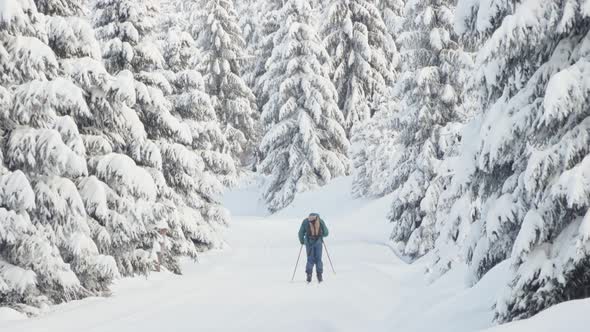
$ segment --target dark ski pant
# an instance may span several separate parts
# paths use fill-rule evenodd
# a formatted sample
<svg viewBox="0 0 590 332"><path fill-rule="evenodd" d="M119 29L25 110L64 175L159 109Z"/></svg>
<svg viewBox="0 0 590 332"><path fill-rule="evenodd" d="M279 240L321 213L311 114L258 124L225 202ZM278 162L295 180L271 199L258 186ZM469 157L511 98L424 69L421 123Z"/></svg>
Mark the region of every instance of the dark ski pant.
<svg viewBox="0 0 590 332"><path fill-rule="evenodd" d="M316 267L316 273L321 274L323 273L322 250L323 243L321 239L306 244L307 253L307 257L306 274L312 274L314 264Z"/></svg>

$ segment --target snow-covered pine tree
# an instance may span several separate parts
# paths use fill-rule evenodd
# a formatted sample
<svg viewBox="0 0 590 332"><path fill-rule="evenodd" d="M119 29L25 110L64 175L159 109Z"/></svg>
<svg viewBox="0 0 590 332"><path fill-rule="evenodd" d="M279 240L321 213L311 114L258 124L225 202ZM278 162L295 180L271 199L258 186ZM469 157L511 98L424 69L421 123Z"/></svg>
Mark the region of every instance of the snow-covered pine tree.
<svg viewBox="0 0 590 332"><path fill-rule="evenodd" d="M268 91L263 90L265 85L263 78L264 74L267 70L267 63L272 54L274 47L274 36L281 25L279 18L279 14L283 4L283 0L269 0L261 4L261 12L264 13L261 18L260 29L256 50L254 53L255 57L251 68L249 68L246 77L247 82L252 86L255 93L259 112L261 113L264 106L268 100Z"/></svg>
<svg viewBox="0 0 590 332"><path fill-rule="evenodd" d="M259 16L261 4L265 2L256 0L243 0L235 3L236 11L241 32L246 46L249 51L254 50L250 48L257 44L259 35ZM248 52L246 62L250 62L252 58L256 58L252 54Z"/></svg>
<svg viewBox="0 0 590 332"><path fill-rule="evenodd" d="M198 24L198 14L188 10L188 13L166 13L170 16L183 17L169 20L171 22L185 22L180 25L186 28L183 30L172 26L161 38L162 53L167 66L165 74L171 83L172 93L167 96L172 102L172 113L179 121L187 123L191 129L193 149L201 153L207 169L218 177L224 185L231 187L237 182L237 166L231 158L230 143L224 135L214 109L211 109L212 103L210 96L205 92L204 81L201 74L194 69L200 65L201 55L196 43L189 32L193 25ZM190 0L186 1L178 0L183 4L182 8L195 9L195 4L199 0Z"/></svg>
<svg viewBox="0 0 590 332"><path fill-rule="evenodd" d="M102 65L96 61L100 60L100 47L94 35L94 31L86 19L82 1L76 0L63 1L47 0L37 0L36 4L47 16L47 28L49 45L57 56L61 71L65 78L73 82L81 96L86 96L83 83L76 80L77 70L91 70L97 64L99 73L105 73ZM73 264L75 271L85 287L92 290L104 290L113 277L119 275L114 263L101 256L100 260L90 257L85 260L94 259L99 265L92 270L92 265L77 257ZM91 112L88 106L91 104L87 98L80 98L80 108L85 102L88 113L84 114L74 114L71 120L66 118L59 125L65 143L85 158L88 157L84 143L84 125L90 122ZM88 216L83 203L85 197L81 197L76 201L76 197L66 200L77 212L86 219L87 226L80 226L87 229L85 233L92 235L97 233L96 225ZM94 243L94 247L87 249L88 253L78 250L80 255L87 256L98 250ZM58 186L47 186L45 196L51 197L49 190L59 190ZM77 184L83 181L86 175L76 179ZM53 221L55 214L47 220L48 224ZM79 236L78 241L82 242L88 240ZM76 215L72 212L68 212L72 216ZM64 232L58 229L59 234ZM91 68L82 69L87 66ZM51 204L58 204L58 201Z"/></svg>
<svg viewBox="0 0 590 332"><path fill-rule="evenodd" d="M128 70L133 74L136 102L133 106L149 136L157 136L165 132L177 139L187 141L190 136L186 127L181 126L170 114L164 95L170 91L170 85L162 71L165 65L163 56L156 43L155 39L159 21L159 4L157 0L142 1L134 0L97 0L94 5L94 20L97 34L104 45L103 58L110 73L115 74ZM157 169L161 159L154 142L149 139L131 143L129 149L131 157L144 166Z"/></svg>
<svg viewBox="0 0 590 332"><path fill-rule="evenodd" d="M386 26L389 32L394 38L395 41L398 35L402 32L404 25L404 9L406 1L402 0L378 0L377 6L381 13Z"/></svg>
<svg viewBox="0 0 590 332"><path fill-rule="evenodd" d="M312 24L318 29L320 28L321 24L320 20L319 19L323 16L322 15L326 10L329 7L330 3L329 1L319 0L311 0L310 3L313 13L313 19Z"/></svg>
<svg viewBox="0 0 590 332"><path fill-rule="evenodd" d="M478 120L476 115L480 108L477 100L474 95L479 87L472 87L468 85L464 93L463 103L460 108L461 117L467 123L459 124L455 128L451 127L453 136L459 139L449 149L440 165L438 175L432 182L441 190L437 200L431 202L429 209L425 211L425 218L435 218L434 230L437 235L427 270L428 278L434 280L453 268L466 264L465 245L471 232L471 228L480 206L480 200L474 198L471 188L475 166L473 162L477 150Z"/></svg>
<svg viewBox="0 0 590 332"><path fill-rule="evenodd" d="M171 90L167 97L171 104L173 116L181 123L187 127L191 135L190 141L184 142L165 139L169 142L161 143L165 161L168 166L163 170L167 181L184 198L181 204L202 214L197 219L199 227L196 233L191 235L192 239L208 246L218 246L222 242L217 238L216 230L219 225L227 225L229 217L220 201L223 184L230 186L235 184L237 177L237 170L228 148L229 144L221 129L209 95L205 91L205 83L200 73L195 70L196 59L178 62L176 57L170 57L169 54L196 54L194 41L189 33L172 29L162 43L164 58L175 61L169 63L169 71L165 73L171 85ZM189 220L183 223L188 226ZM182 165L181 169L175 165Z"/></svg>
<svg viewBox="0 0 590 332"><path fill-rule="evenodd" d="M391 169L393 189L393 202L389 217L394 226L391 238L403 254L413 258L423 255L433 247L436 236L434 212L440 193L444 187L443 178L435 178L440 170L441 161L458 136L456 122L461 120L457 112L463 98L463 89L467 76L467 70L471 59L461 48L453 31L453 15L455 0L442 1L421 0L406 3L406 17L411 17L405 23L404 31L398 37L402 47L402 60L404 64L396 90L401 102L399 119L401 131L396 135L402 152Z"/></svg>
<svg viewBox="0 0 590 332"><path fill-rule="evenodd" d="M11 172L4 169L0 174L0 217L3 221L0 233L0 305L13 307L31 314L38 312L34 307L54 302L58 302L80 297L87 294L69 265L62 258L59 250L42 232L37 229L30 219L30 214L35 210L35 194L26 175L20 171Z"/></svg>
<svg viewBox="0 0 590 332"><path fill-rule="evenodd" d="M98 38L103 44L103 59L109 72L115 74L126 69L133 72L140 68L157 69L161 67L161 56L147 36L151 34L158 24L158 0L152 0L143 1L137 0L95 0L93 4L93 23L96 29Z"/></svg>
<svg viewBox="0 0 590 332"><path fill-rule="evenodd" d="M194 2L199 0L170 0L162 1L160 0L160 14L159 20L161 23L160 34L165 34L171 30L169 29L177 29L177 31L190 31L191 25L189 21L190 11ZM192 57L198 57L198 54L192 54Z"/></svg>
<svg viewBox="0 0 590 332"><path fill-rule="evenodd" d="M91 265L83 262L78 262L81 281L90 289L103 289L113 277L106 278L107 274L118 275L115 262L121 271L128 274L149 269L151 262L138 248L142 243L139 239L145 228L134 199L130 199L123 205L116 194L109 196L108 207L104 192L137 193L137 179L144 174L135 169L135 164L100 164L111 169L99 169L95 167L102 157L109 159L115 158L113 150L120 149L140 134L142 129L136 115L125 103L135 92L129 93L129 87L108 75L101 61L100 48L84 15L82 1L36 1L50 15L46 20L48 42L55 53L60 71L67 77L45 83L60 87L61 93L51 86L37 86L36 90L48 94L40 97L50 109L54 108L59 112L69 111L59 104L64 102L71 110L75 106L81 111L71 114L72 122L66 118L59 122L59 131L68 147L82 157L84 169L88 157L88 173L75 178L80 197L70 195L60 201L52 198L52 192L63 193L65 187L73 187L63 181L39 187L43 192L43 199L50 200L36 208L44 209L68 202L68 207L76 211L65 211L67 218L84 216L88 225L86 227L95 243L79 237L75 240L89 247L79 250L78 255L94 250L114 257L115 261L95 260L94 264L99 264L98 271L90 270ZM122 174L126 172L135 175L109 185L97 179L108 172ZM29 91L21 95L22 101L33 97ZM45 219L48 224L58 219L59 215L53 213L54 218ZM88 174L95 186L88 189ZM142 179L143 189L150 186L150 182ZM124 79L126 73L122 73L122 82L130 83ZM75 83L65 84L69 79Z"/></svg>
<svg viewBox="0 0 590 332"><path fill-rule="evenodd" d="M168 68L179 71L196 66L194 42L189 35L178 30L169 44L176 46L160 50L157 40L160 18L158 3L154 1L109 1L96 2L96 24L107 50L103 55L114 71L129 69L133 74L128 78L135 94L130 101L142 123L137 137L125 147L127 154L150 174L156 189L157 203L151 205L142 217L145 222L147 235L142 241L142 247L149 247L155 235L155 227L166 223L170 230L171 247L164 259L167 267L175 272L181 272L175 258L181 255L196 257L196 245L213 246L221 245L215 226L220 223L225 224L228 216L219 205L219 194L221 185L214 175L205 171L205 165L199 152L192 148L196 135L205 135L193 124L184 121L182 117L172 114L175 108L174 100L177 87L186 85L188 90L194 87L193 74L164 70ZM232 177L233 165L212 152L204 151L209 166L227 172L219 177ZM207 96L192 100L190 94L184 102L188 108L187 113L195 112L194 118L209 116L200 112L207 112ZM121 25L116 29L111 29L111 25ZM203 140L202 145L209 143Z"/></svg>
<svg viewBox="0 0 590 332"><path fill-rule="evenodd" d="M117 201L116 211L94 210L95 218L106 219L103 223L106 228L118 232L112 238L105 238L105 246L118 253L117 258L119 268L123 274L146 273L153 267L154 257L150 250L158 227L165 225L170 228L171 250L165 251L164 265L175 272L180 272L175 257L185 253L175 249L190 247L182 244L187 241L179 229L174 205L170 197L173 193L167 186L162 173L162 157L159 147L150 139L145 129L150 129L150 134L165 131L179 137L187 136L162 106L162 87L149 86L137 79L156 81L165 86L167 82L161 77L151 72L163 67L163 58L150 38L157 23L158 6L156 1L98 1L94 2L93 19L99 37L103 43L103 58L109 71L119 77L110 84L108 98L101 106L107 108L107 122L97 124L107 131L126 129L117 145L99 144L93 146L95 155L89 162L97 177L83 183L85 192L90 193L98 191L98 195L88 198L87 203L96 206L106 206L108 202ZM112 128L126 122L133 122L126 128ZM106 190L101 182L105 183L112 190ZM118 180L119 175L126 178ZM110 224L104 223L111 219Z"/></svg>
<svg viewBox="0 0 590 332"><path fill-rule="evenodd" d="M140 211L144 208L150 208L151 204L140 204L142 200L153 201L154 182L149 180L149 175L126 155L129 142L145 139L146 135L141 122L132 108L136 99L132 76L129 71L123 71L116 78L109 75L102 63L99 48L96 47L98 55L92 56L64 58L60 60L61 69L83 91L91 116L81 122L81 137L85 148L89 171L89 177L78 178L78 187L88 215L91 232L100 252L114 257L121 273L128 275L137 272L145 273L150 269L152 262L147 251L142 250L148 231ZM116 174L121 178L111 182L110 174ZM93 34L85 35L90 41Z"/></svg>
<svg viewBox="0 0 590 332"><path fill-rule="evenodd" d="M69 265L64 262L57 247L39 231L30 219L35 209L35 194L27 176L20 170L11 171L7 168L3 152L5 146L6 132L12 131L14 125L8 117L12 104L12 97L8 90L0 86L0 217L2 221L0 232L0 305L13 307L28 313L36 313L36 307L55 301L62 301L85 294L78 279ZM14 6L9 16L7 10L0 11L0 25L9 26L16 32L22 32L13 25L19 19L24 19L20 28L31 27L20 10L30 8L30 17L37 14L33 7L27 7L26 4L17 3L20 7ZM4 69L12 68L13 64L10 53L5 53ZM5 38L9 37L4 33L0 47L4 47ZM2 80L2 85L8 85L7 81ZM9 78L8 74L2 78Z"/></svg>
<svg viewBox="0 0 590 332"><path fill-rule="evenodd" d="M193 26L193 34L203 52L203 60L202 64L206 87L206 92L211 96L217 116L223 127L227 140L231 144L230 149L233 157L242 164L247 164L252 162L255 147L259 137L258 122L259 115L256 111L256 98L248 86L241 77L243 64L246 56L245 50L246 46L240 29L232 0L206 0L198 2L197 24Z"/></svg>
<svg viewBox="0 0 590 332"><path fill-rule="evenodd" d="M3 103L0 113L3 134L2 145L5 167L0 204L13 227L8 226L8 234L3 235L3 273L14 276L7 285L13 301L31 305L38 305L47 301L62 301L85 296L96 290L104 290L118 273L113 257L100 255L91 233L86 212L75 182L88 174L83 143L75 121L84 121L90 115L82 90L66 77L60 76L61 66L60 60L74 53L78 56L85 56L93 51L92 45L82 45L85 37L92 36L92 32L79 17L81 6L77 1L37 1L47 16L38 12L34 2L18 0L2 6L0 33L2 67L6 69L2 76L2 84L11 90L4 90L3 99L10 101ZM14 277L20 273L24 276L22 285Z"/></svg>
<svg viewBox="0 0 590 332"><path fill-rule="evenodd" d="M477 57L475 79L480 87L482 115L478 118L477 136L465 139L477 139L471 185L472 200L479 201L467 248L472 277L477 280L498 263L509 257L511 264L510 282L504 295L499 298L496 307L497 318L500 322L527 317L551 305L579 295L589 286L590 256L589 216L590 194L590 110L587 102L590 96L590 85L587 78L590 67L590 44L588 40L590 28L590 8L587 1L536 1L523 3L518 1L459 1L458 31L473 39L483 38L484 43Z"/></svg>
<svg viewBox="0 0 590 332"><path fill-rule="evenodd" d="M357 197L380 197L392 191L392 184L388 180L393 178L389 176L390 166L399 155L400 149L396 146L395 139L399 121L395 119L398 107L396 98L392 94L392 85L396 77L396 72L399 68L394 29L386 24L382 18L382 14L394 12L399 15L398 7L401 1L379 1L377 9L372 1L339 1L332 1L332 6L328 8L329 19L324 24L324 34L328 34L326 41L330 43L334 61L335 70L333 77L339 87L341 108L353 110L348 114L362 115L365 119L360 121L357 116L358 123L351 138L352 148L350 152L353 168L353 194ZM397 19L396 24L403 23Z"/></svg>
<svg viewBox="0 0 590 332"><path fill-rule="evenodd" d="M264 64L270 55L270 51L262 52L264 44L268 40L265 36L268 29L265 18L271 14L272 10L269 13L269 7L279 2L274 0L268 1L249 0L245 1L240 1L236 2L236 11L239 18L239 23L246 46L246 55L242 67L242 76L245 82L256 96L257 112L262 108L261 100L256 90L256 82L264 70ZM264 52L267 56L261 56ZM277 4L276 7L281 7Z"/></svg>
<svg viewBox="0 0 590 332"><path fill-rule="evenodd" d="M266 89L269 93L269 101L265 104L262 118L265 129L265 134L259 147L264 157L260 164L260 170L271 177L263 195L269 210L273 212L279 210L289 204L297 193L326 184L330 179L347 174L349 164L346 154L349 145L343 126L343 117L336 102L337 93L329 78L329 57L310 21L311 10L308 0L290 0L281 8L280 21L284 23L274 36L274 50L268 62L268 70L265 74Z"/></svg>
<svg viewBox="0 0 590 332"><path fill-rule="evenodd" d="M368 119L378 110L388 97L388 86L392 84L397 64L397 51L394 40L389 33L379 11L372 0L334 0L329 8L322 30L325 44L330 54L334 70L332 74L332 79L339 95L339 107L344 113L346 124L345 128L350 138L352 128Z"/></svg>
<svg viewBox="0 0 590 332"><path fill-rule="evenodd" d="M396 99L392 98L382 106L385 106L371 118L359 125L351 139L350 157L352 162L353 172L352 194L356 197L365 197L374 198L381 197L392 192L395 188L392 182L394 178L391 174L391 165L395 165L403 155L404 148L397 139L401 129L398 115L399 111Z"/></svg>

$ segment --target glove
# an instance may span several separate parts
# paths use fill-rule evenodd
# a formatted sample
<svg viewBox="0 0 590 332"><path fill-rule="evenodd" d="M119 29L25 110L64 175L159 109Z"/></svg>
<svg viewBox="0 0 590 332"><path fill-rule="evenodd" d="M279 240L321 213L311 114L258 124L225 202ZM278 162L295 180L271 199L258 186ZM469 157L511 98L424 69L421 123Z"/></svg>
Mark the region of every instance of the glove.
<svg viewBox="0 0 590 332"><path fill-rule="evenodd" d="M301 243L299 244L304 245L304 242L302 241L299 242Z"/></svg>

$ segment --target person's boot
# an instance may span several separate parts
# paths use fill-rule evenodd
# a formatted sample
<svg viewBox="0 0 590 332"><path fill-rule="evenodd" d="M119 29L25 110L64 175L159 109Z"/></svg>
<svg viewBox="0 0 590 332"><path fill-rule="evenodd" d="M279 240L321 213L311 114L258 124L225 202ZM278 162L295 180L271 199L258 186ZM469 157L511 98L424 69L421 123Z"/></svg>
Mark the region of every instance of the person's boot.
<svg viewBox="0 0 590 332"><path fill-rule="evenodd" d="M306 281L309 283L311 283L312 279L312 275L313 274L309 273L307 275Z"/></svg>
<svg viewBox="0 0 590 332"><path fill-rule="evenodd" d="M319 283L323 282L323 278L322 273L317 273L317 278Z"/></svg>

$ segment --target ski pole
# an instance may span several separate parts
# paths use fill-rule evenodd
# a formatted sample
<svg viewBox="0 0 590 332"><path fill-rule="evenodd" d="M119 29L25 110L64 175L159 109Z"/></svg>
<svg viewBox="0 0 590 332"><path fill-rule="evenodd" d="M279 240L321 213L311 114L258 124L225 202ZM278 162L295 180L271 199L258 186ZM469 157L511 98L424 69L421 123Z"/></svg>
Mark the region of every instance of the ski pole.
<svg viewBox="0 0 590 332"><path fill-rule="evenodd" d="M293 274L291 282L293 281L295 276L298 265L299 259L300 261L300 257L303 247L303 245L301 245L300 250L298 255L297 260Z"/></svg>
<svg viewBox="0 0 590 332"><path fill-rule="evenodd" d="M327 256L331 266L333 273L336 274L333 264L331 259L326 245L324 241L322 239L322 242L324 246L326 253Z"/></svg>

